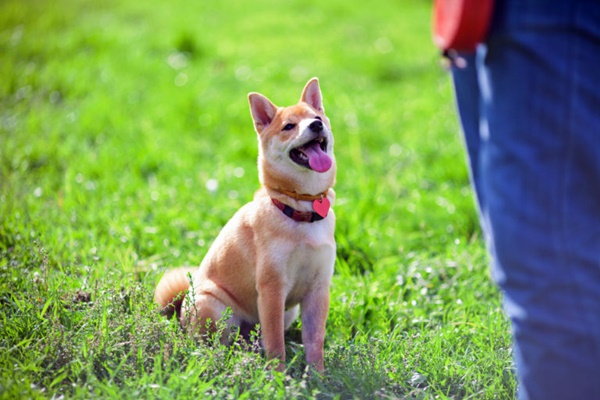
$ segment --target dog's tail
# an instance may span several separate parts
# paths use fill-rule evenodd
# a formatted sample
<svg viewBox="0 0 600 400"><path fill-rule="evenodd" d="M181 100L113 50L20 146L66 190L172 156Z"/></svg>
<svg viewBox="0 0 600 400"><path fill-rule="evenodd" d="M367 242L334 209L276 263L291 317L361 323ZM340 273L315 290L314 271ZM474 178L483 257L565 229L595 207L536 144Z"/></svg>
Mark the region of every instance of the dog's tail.
<svg viewBox="0 0 600 400"><path fill-rule="evenodd" d="M161 307L161 314L170 318L175 312L179 320L182 303L186 293L190 285L189 275L198 269L198 267L183 267L166 271L160 280L155 290L154 297L155 302Z"/></svg>

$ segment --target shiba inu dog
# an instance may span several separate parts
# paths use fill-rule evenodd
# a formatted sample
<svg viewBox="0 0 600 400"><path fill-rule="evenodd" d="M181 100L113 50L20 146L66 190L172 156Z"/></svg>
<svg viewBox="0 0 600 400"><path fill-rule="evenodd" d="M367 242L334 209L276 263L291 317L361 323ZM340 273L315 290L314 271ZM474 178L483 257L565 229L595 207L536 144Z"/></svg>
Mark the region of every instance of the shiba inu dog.
<svg viewBox="0 0 600 400"><path fill-rule="evenodd" d="M330 207L335 199L334 186L336 171L336 164L333 151L334 141L329 121L325 114L318 79L313 78L305 86L298 104L287 107L277 107L263 95L254 92L248 95L251 113L259 144L258 167L261 186L250 203L243 206L224 226L198 268L183 268L166 271L155 291L155 300L167 313L176 311L184 329L203 335L215 329L214 322L220 319L229 307L231 312L223 338L234 328L248 331L259 323L263 347L268 358L280 358L279 370L284 369L285 353L284 332L301 313L302 337L307 363L320 371L324 370L323 349L329 305L329 291L336 253L336 245L334 237L335 217ZM188 275L191 271L191 286Z"/></svg>

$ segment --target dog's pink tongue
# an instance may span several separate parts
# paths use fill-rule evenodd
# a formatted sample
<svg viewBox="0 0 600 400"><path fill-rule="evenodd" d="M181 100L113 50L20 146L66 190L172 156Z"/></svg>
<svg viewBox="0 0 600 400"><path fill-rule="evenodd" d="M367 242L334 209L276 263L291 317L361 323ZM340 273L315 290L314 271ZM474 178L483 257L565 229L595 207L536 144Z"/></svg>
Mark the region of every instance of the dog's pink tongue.
<svg viewBox="0 0 600 400"><path fill-rule="evenodd" d="M318 143L315 143L311 145L306 147L303 151L309 159L309 164L312 169L320 173L328 171L332 165L332 161L328 154L323 151Z"/></svg>

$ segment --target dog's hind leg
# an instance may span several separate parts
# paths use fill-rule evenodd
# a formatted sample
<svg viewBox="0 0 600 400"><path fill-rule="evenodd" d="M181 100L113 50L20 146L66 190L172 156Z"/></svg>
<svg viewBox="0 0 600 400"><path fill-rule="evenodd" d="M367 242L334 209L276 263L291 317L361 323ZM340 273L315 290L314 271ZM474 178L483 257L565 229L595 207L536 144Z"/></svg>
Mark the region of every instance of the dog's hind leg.
<svg viewBox="0 0 600 400"><path fill-rule="evenodd" d="M180 318L181 325L187 332L193 335L198 335L203 339L210 339L210 335L218 332L222 336L218 339L224 344L228 343L231 326L239 324L239 318L232 315L229 316L228 320L220 322L223 317L227 314L227 305L212 295L207 293L197 294L191 292L186 296Z"/></svg>

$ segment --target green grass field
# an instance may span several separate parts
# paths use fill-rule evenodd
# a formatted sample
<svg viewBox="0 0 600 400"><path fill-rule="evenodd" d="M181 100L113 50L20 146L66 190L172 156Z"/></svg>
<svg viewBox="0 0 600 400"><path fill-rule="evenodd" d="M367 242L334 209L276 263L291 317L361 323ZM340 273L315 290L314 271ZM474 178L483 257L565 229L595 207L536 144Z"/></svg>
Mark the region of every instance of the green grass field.
<svg viewBox="0 0 600 400"><path fill-rule="evenodd" d="M430 0L375 1L362 4L345 1L256 0L252 2L72 0L3 0L0 4L0 398L342 398L438 398L511 399L515 389L508 322L502 312L500 294L489 277L486 256L471 195L449 79L430 40ZM288 369L285 374L274 372L252 343L228 347L196 343L186 337L175 322L162 319L152 301L153 288L166 267L198 264L223 224L258 188L256 165L257 143L247 104L247 92L259 91L281 106L296 102L307 79L318 75L335 136L338 166L336 215L338 252L326 341L326 372L323 376L307 373L297 324L287 335Z"/></svg>

